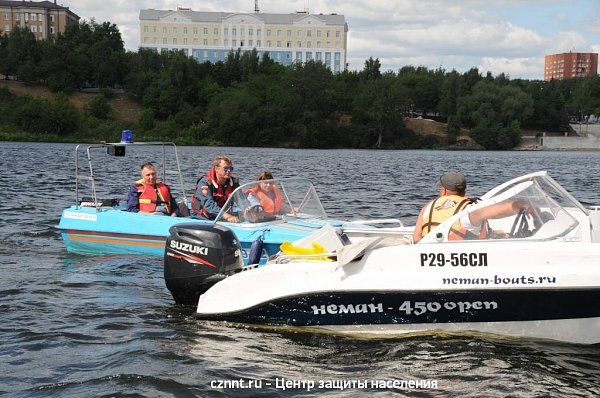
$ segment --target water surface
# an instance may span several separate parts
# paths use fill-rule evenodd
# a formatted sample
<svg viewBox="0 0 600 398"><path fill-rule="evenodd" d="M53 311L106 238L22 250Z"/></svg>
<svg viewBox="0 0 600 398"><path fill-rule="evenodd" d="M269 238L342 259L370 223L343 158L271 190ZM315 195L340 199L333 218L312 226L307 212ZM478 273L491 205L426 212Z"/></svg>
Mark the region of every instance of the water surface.
<svg viewBox="0 0 600 398"><path fill-rule="evenodd" d="M91 396L341 396L388 395L445 397L450 395L470 397L539 396L600 396L600 347L515 339L495 340L479 337L426 336L388 339L361 339L284 330L254 329L195 320L189 311L174 305L162 279L161 260L128 256L80 256L67 253L56 229L62 209L74 203L74 145L2 143L0 149L0 340L0 395L31 397L60 396L72 397ZM186 147L179 150L188 196L200 170L207 170L213 157L222 152L234 158L235 174L245 183L267 169L277 176L305 176L313 181L329 215L340 218L397 217L411 225L421 205L436 194L436 181L445 170L458 169L468 175L469 196L479 196L497 184L520 174L545 169L585 205L600 204L600 153L578 152L484 152L309 150ZM116 159L99 152L95 154L100 196L124 196L130 183L139 177L139 164L157 158L156 151L143 151ZM276 379L291 381L414 380L436 380L439 387L414 390L374 388L368 389L277 389ZM210 388L218 380L233 381L239 379L264 381L261 389Z"/></svg>

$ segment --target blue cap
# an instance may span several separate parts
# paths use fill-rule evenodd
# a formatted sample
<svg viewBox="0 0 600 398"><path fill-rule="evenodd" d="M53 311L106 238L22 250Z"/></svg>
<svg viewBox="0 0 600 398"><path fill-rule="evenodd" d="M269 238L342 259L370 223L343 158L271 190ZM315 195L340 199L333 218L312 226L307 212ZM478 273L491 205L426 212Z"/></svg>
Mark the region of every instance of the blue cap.
<svg viewBox="0 0 600 398"><path fill-rule="evenodd" d="M133 143L133 135L131 130L124 130L123 129L120 143L130 144Z"/></svg>

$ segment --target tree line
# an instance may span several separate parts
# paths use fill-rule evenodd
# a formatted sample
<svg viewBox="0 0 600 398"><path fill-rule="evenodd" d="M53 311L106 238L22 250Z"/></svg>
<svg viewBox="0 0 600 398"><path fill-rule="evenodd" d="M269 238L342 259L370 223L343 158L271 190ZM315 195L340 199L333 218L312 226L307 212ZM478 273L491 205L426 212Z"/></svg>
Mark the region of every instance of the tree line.
<svg viewBox="0 0 600 398"><path fill-rule="evenodd" d="M0 111L5 116L0 123L0 129L75 139L90 136L105 140L107 132L114 135L122 128L134 128L137 138L173 140L182 144L211 145L306 147L317 148L430 148L455 143L461 128L469 129L471 138L487 149L510 149L520 142L523 129L563 131L571 119L600 113L600 80L598 76L550 82L511 79L505 75L482 74L475 68L463 73L423 67L406 66L395 72L382 72L380 61L369 57L361 71L345 71L334 75L323 63L312 61L285 67L275 62L265 53L261 58L256 51L230 53L224 62L200 63L181 52L173 51L159 53L153 50L125 51L119 30L113 23L84 22L69 25L63 35L38 41L27 28L18 28L0 37L0 74L28 83L43 84L58 93L53 100L13 96L5 90L0 92ZM142 106L137 124L125 126L113 118L109 101L110 91L98 94L83 113L74 108L63 93L94 87L100 89L121 88ZM408 114L437 118L448 123L447 136L443 138L417 135L405 128L404 119Z"/></svg>

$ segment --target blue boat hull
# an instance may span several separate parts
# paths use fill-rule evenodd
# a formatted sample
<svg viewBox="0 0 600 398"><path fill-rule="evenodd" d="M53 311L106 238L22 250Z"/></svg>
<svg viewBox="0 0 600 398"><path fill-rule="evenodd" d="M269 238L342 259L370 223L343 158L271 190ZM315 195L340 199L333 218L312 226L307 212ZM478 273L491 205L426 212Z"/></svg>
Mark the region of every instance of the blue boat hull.
<svg viewBox="0 0 600 398"><path fill-rule="evenodd" d="M73 206L64 210L59 225L61 235L69 252L91 255L120 254L132 254L159 257L163 256L165 243L170 227L180 223L195 222L212 225L212 221L200 219L171 217L149 214L128 212L112 208L97 210L91 207L81 207ZM236 224L221 222L219 223L232 229L241 243L244 259L246 263L252 243L264 232L264 248L261 262L265 261L266 257L277 253L282 242L300 239L310 234L325 224L342 225L338 222L317 220L313 221L294 222L278 220L272 223L250 224Z"/></svg>

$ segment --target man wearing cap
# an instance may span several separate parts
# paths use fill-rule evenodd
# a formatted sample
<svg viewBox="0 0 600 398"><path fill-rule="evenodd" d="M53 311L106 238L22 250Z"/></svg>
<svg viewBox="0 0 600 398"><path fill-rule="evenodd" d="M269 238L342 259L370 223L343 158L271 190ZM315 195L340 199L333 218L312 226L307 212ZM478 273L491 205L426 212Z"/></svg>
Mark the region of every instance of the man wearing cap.
<svg viewBox="0 0 600 398"><path fill-rule="evenodd" d="M417 219L413 236L414 243L418 242L426 235L438 225L463 209L473 201L466 197L466 178L459 172L452 171L443 175L440 179L440 196L426 204L421 210Z"/></svg>

